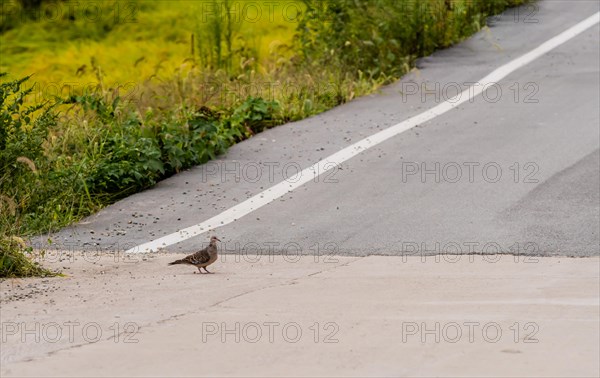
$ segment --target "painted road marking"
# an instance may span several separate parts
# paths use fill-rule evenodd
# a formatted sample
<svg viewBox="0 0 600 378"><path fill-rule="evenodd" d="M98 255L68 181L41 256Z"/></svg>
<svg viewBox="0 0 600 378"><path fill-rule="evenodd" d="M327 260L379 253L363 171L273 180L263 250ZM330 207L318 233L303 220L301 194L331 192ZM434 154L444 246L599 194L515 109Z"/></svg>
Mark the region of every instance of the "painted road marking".
<svg viewBox="0 0 600 378"><path fill-rule="evenodd" d="M500 67L479 81L477 86L471 86L455 96L424 112L363 139L337 152L279 183L203 222L129 249L125 253L153 252L231 223L277 199L364 151L377 145L416 126L443 114L482 93L483 89L498 82L514 71L524 66L600 22L600 11L565 31L545 42L536 48Z"/></svg>

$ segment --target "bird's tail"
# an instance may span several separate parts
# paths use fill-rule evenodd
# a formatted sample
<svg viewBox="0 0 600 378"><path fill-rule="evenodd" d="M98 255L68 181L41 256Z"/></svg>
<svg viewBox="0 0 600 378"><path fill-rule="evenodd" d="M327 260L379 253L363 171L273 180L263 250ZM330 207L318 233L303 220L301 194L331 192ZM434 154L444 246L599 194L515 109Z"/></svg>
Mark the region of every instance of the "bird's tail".
<svg viewBox="0 0 600 378"><path fill-rule="evenodd" d="M182 264L183 262L183 260L177 260L172 262L171 262L167 265L171 265Z"/></svg>

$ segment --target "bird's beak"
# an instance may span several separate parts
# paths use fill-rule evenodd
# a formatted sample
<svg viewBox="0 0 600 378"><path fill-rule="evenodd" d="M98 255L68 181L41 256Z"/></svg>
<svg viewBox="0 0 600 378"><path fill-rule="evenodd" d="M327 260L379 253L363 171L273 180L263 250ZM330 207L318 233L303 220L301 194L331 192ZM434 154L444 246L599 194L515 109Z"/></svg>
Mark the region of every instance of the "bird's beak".
<svg viewBox="0 0 600 378"><path fill-rule="evenodd" d="M216 240L220 242L222 241L218 238L216 237L215 237Z"/></svg>

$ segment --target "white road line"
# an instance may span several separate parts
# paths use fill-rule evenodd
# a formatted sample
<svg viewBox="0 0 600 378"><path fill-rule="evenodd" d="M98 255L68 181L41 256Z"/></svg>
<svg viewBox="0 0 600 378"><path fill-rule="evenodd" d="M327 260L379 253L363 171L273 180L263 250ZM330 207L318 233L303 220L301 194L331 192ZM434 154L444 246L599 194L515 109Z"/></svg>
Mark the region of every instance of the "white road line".
<svg viewBox="0 0 600 378"><path fill-rule="evenodd" d="M203 222L129 249L125 253L151 252L172 245L233 222L271 202L357 155L403 132L443 114L482 93L485 88L498 82L514 71L524 66L600 22L600 11L518 58L498 68L478 82L478 86L471 86L461 93L426 111L363 139L349 146L305 169L294 176L287 179Z"/></svg>

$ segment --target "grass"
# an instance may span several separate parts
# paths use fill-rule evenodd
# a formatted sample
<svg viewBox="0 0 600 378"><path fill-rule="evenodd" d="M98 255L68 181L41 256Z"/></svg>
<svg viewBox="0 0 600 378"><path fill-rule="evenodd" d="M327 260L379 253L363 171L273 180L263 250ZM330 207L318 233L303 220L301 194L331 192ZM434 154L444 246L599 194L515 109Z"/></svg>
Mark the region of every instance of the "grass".
<svg viewBox="0 0 600 378"><path fill-rule="evenodd" d="M27 246L25 242L20 238L14 236L10 238L0 238L0 278L33 277L48 277L60 275L60 273L49 270L43 267L37 262L33 260L33 249Z"/></svg>
<svg viewBox="0 0 600 378"><path fill-rule="evenodd" d="M254 17L248 9L247 17L242 17L243 4L255 4L249 1L234 2L238 8L237 17L231 20L232 35L228 39L223 35L215 37L214 24L226 29L225 17L215 15L227 1L220 2L183 0L129 1L105 0L101 2L88 0L79 2L79 6L74 8L75 20L64 19L56 20L46 16L35 17L2 34L0 72L8 72L15 78L35 73L35 80L42 97L54 94L82 94L85 86L95 86L98 82L98 69L101 70L103 83L107 88L151 82L160 83L172 79L174 75L202 64L206 67L208 57L215 49L215 40L220 37L222 42L222 65L209 68L225 68L225 61L236 68L246 60L255 59L253 68L260 70L269 70L283 51L290 51L297 22L286 22L281 12L273 12L272 20L265 14L255 23L243 22ZM85 15L86 4L102 6L96 21ZM68 5L59 2L60 13L64 16L70 11ZM227 50L229 42L232 52Z"/></svg>
<svg viewBox="0 0 600 378"><path fill-rule="evenodd" d="M0 219L1 275L43 274L18 256L27 254L27 250L16 238L55 231L128 195L149 188L157 182L191 166L201 164L226 151L229 146L279 124L308 117L378 89L409 71L417 58L456 43L484 26L486 17L523 0L425 0L421 2L388 0L286 0L287 14L260 1L211 0L201 1L80 1L71 13L62 0L42 0L41 8L25 9L14 0L2 0L0 23L0 72L10 72L0 76ZM255 13L243 13L250 4L261 5L261 18ZM63 9L58 18L49 11L56 8ZM301 10L303 17L295 17L295 9ZM98 17L88 12L96 8Z"/></svg>

